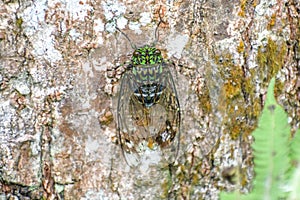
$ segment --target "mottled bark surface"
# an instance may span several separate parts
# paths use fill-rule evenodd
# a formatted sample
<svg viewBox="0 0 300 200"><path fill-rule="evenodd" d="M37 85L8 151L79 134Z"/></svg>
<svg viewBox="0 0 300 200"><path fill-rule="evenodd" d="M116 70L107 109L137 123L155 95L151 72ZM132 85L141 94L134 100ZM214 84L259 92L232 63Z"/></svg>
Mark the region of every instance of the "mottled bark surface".
<svg viewBox="0 0 300 200"><path fill-rule="evenodd" d="M234 1L213 0L209 1L114 1L97 0L49 1L44 0L34 1L0 0L0 199L184 199L218 199L218 191L239 189L243 192L250 192L253 175L252 151L250 145L253 141L250 133L254 130L263 105L267 86L271 77L275 76L277 101L288 111L293 131L299 128L300 115L299 44L299 1L294 0L276 1L272 0ZM181 144L178 160L174 165L150 159L136 168L127 167L117 140L116 113L117 90L124 67L120 66L128 60L133 51L130 43L123 34L116 30L116 24L130 39L134 45L141 46L154 43L157 38L156 47L162 51L165 58L175 63L174 74L182 113ZM158 29L159 37L154 37L159 20L163 20Z"/></svg>

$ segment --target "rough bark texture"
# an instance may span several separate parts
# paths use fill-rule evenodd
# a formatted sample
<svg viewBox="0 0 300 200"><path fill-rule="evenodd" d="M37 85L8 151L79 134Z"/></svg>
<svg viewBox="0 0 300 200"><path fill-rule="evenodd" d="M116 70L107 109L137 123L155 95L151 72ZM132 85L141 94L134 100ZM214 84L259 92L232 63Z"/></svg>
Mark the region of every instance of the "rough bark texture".
<svg viewBox="0 0 300 200"><path fill-rule="evenodd" d="M277 100L288 112L293 131L299 128L300 115L299 44L300 33L299 10L299 0L276 0L231 1L217 0L159 1L155 0L137 1L84 0L62 1L0 0L0 199L188 199L218 199L219 190L239 189L243 192L250 192L253 175L252 152L250 146L252 142L251 133L254 129L263 106L266 89L271 77L276 76L276 90ZM124 35L115 29L116 25L138 46L152 44L157 39L156 47L162 50L165 57L176 64L174 71L182 115L181 145L178 161L173 165L162 162L131 168L125 164L118 142L115 117L116 109L117 89L123 68L119 66L128 60L133 51L131 45ZM159 20L163 20L158 29L159 37L154 37Z"/></svg>

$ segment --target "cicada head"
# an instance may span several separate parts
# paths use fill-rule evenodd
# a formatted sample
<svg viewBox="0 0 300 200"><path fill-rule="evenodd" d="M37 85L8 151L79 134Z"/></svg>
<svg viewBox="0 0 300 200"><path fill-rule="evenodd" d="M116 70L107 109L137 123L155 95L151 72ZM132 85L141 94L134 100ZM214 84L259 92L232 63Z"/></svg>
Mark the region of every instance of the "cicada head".
<svg viewBox="0 0 300 200"><path fill-rule="evenodd" d="M140 48L139 48L134 51L133 55L131 60L133 65L148 65L159 64L163 62L163 58L160 50L154 47L145 46Z"/></svg>

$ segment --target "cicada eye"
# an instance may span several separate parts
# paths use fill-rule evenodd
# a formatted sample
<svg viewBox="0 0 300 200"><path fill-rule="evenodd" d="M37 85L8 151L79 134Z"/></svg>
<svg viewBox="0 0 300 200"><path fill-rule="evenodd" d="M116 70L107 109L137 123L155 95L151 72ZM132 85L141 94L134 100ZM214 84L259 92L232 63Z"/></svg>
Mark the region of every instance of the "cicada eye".
<svg viewBox="0 0 300 200"><path fill-rule="evenodd" d="M155 55L160 55L161 53L162 52L158 49L155 50Z"/></svg>
<svg viewBox="0 0 300 200"><path fill-rule="evenodd" d="M140 56L142 54L138 51L134 51L133 56L136 57Z"/></svg>

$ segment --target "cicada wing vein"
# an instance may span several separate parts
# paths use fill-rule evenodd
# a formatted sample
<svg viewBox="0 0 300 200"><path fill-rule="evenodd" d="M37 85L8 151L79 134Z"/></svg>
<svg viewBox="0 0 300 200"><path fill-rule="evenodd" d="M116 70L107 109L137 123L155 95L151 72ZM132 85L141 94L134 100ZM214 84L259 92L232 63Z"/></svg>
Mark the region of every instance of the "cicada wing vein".
<svg viewBox="0 0 300 200"><path fill-rule="evenodd" d="M130 72L129 73L128 71L123 74L119 91L119 94L117 110L118 132L120 145L121 147L122 153L128 165L133 166L139 165L138 164L140 160L140 156L135 150L135 144L136 146L134 139L132 139L134 128L132 123L132 119L129 112L129 105L130 99L132 95L132 79Z"/></svg>
<svg viewBox="0 0 300 200"><path fill-rule="evenodd" d="M178 99L176 87L171 73L169 64L164 63L164 70L163 74L161 78L161 83L165 88L159 102L160 105L165 108L166 115L165 122L165 130L162 130L157 137L158 142L160 144L164 157L171 163L175 162L178 155L180 144L180 125L181 121L180 108L179 100ZM166 138L170 136L170 139Z"/></svg>

